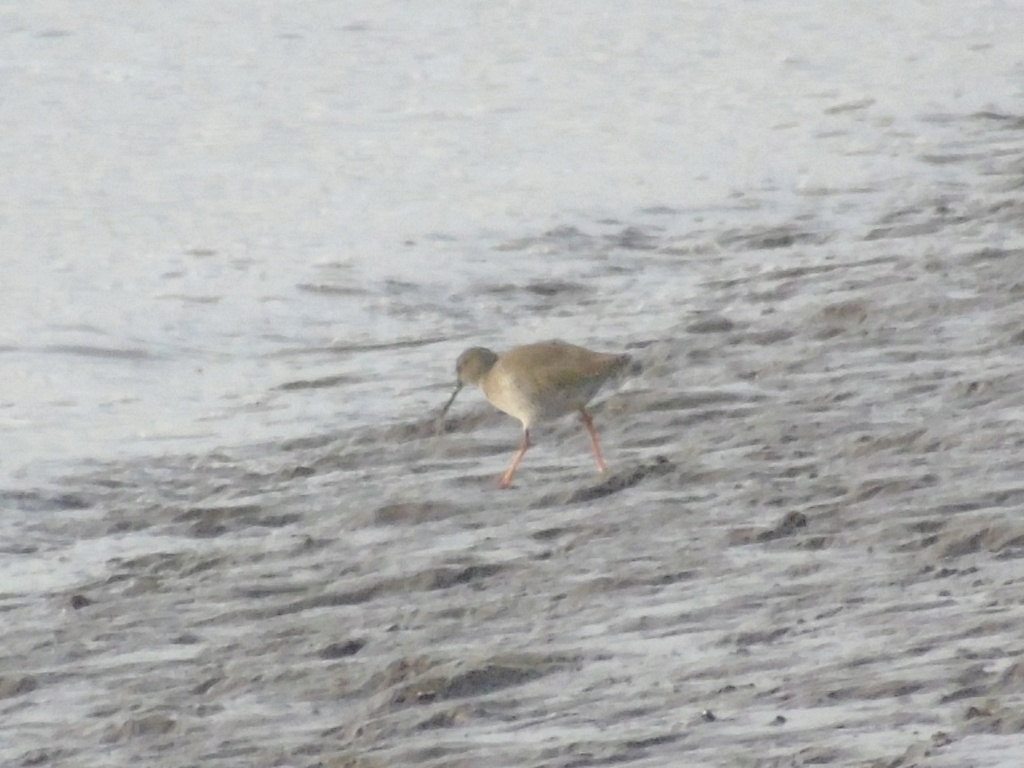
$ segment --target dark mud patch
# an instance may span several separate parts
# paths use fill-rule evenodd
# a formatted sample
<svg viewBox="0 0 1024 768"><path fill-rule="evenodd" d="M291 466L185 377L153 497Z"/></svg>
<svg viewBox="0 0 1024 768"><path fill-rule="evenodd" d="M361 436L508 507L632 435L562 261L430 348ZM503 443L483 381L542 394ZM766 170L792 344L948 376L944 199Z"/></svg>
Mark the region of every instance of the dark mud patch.
<svg viewBox="0 0 1024 768"><path fill-rule="evenodd" d="M282 391L296 391L300 390L333 388L359 382L359 378L353 376L341 375L335 375L311 380L299 380L288 382L279 385L274 389Z"/></svg>
<svg viewBox="0 0 1024 768"><path fill-rule="evenodd" d="M797 227L789 226L775 226L744 231L740 230L730 230L718 236L717 241L720 247L753 250L763 250L788 248L804 244L819 245L829 240L829 236L822 233L811 232Z"/></svg>
<svg viewBox="0 0 1024 768"><path fill-rule="evenodd" d="M728 539L729 544L733 546L767 542L783 538L791 537L807 528L809 521L807 515L801 512L789 512L784 515L775 526L767 528L758 528L752 527L738 528L729 532ZM821 548L826 545L826 540L811 540L817 544L813 548Z"/></svg>
<svg viewBox="0 0 1024 768"><path fill-rule="evenodd" d="M687 333L698 334L710 334L725 333L733 331L736 326L734 322L728 318L710 316L689 325L686 329Z"/></svg>
<svg viewBox="0 0 1024 768"><path fill-rule="evenodd" d="M173 522L186 524L191 535L198 537L220 536L228 532L250 527L278 528L298 523L302 518L302 514L295 512L277 513L265 510L261 506L244 504L235 506L203 507L190 508L175 516Z"/></svg>
<svg viewBox="0 0 1024 768"><path fill-rule="evenodd" d="M385 525L414 525L441 520L464 513L464 508L447 502L393 502L382 506L373 513L373 520L376 524Z"/></svg>
<svg viewBox="0 0 1024 768"><path fill-rule="evenodd" d="M598 484L566 493L545 496L537 503L538 507L569 505L590 502L631 488L643 482L649 478L661 476L673 471L676 466L664 456L656 456L652 462L640 466L609 472L608 476Z"/></svg>

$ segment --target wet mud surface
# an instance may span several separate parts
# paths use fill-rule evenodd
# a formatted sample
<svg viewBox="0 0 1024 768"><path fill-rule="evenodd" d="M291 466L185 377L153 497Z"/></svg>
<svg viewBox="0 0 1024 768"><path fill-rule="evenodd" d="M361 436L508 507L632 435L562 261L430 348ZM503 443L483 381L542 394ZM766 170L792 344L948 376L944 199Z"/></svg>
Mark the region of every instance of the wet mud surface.
<svg viewBox="0 0 1024 768"><path fill-rule="evenodd" d="M603 235L568 227L497 246L507 253L538 247L595 253L697 285L697 297L651 333L638 318L620 344L639 364L619 389L607 391L593 409L611 472L596 475L584 431L570 418L540 431L509 492L495 487L519 439L518 425L477 400L462 402L441 434L432 415L237 450L100 467L66 479L59 490L6 492L3 503L24 513L1 547L39 587L0 592L0 712L2 765L293 766L749 766L853 765L874 767L1014 765L1024 747L1024 494L1021 366L1024 350L1024 143L1020 120L977 115L963 119L995 133L1002 155L985 146L923 161L962 164L965 184L912 198L858 227L831 228L818 219L772 221L730 231L674 231L647 224L603 225ZM587 313L602 302L599 279L585 276L480 286L481 294L535 312ZM461 342L433 344L438 409ZM342 379L290 383L293 389L346 386Z"/></svg>

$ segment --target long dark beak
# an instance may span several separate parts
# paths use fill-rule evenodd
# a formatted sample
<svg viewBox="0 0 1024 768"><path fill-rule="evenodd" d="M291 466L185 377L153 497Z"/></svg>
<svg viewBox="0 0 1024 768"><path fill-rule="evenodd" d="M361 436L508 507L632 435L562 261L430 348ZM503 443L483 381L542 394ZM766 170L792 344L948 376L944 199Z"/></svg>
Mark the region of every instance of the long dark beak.
<svg viewBox="0 0 1024 768"><path fill-rule="evenodd" d="M443 408L438 418L438 429L439 433L444 431L445 419L447 413L457 396L463 387L463 383L458 381L453 390L450 397Z"/></svg>

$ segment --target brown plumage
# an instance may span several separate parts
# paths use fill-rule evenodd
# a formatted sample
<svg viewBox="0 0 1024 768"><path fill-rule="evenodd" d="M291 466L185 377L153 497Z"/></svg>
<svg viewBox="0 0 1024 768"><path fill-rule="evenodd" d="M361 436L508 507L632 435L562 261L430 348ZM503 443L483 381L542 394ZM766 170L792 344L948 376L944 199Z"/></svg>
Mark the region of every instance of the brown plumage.
<svg viewBox="0 0 1024 768"><path fill-rule="evenodd" d="M530 444L529 431L538 422L557 418L577 411L590 436L599 471L604 472L607 468L601 453L598 436L591 417L585 407L605 382L624 368L630 361L630 355L599 353L561 341L548 341L517 347L499 356L487 348L473 347L463 352L456 362L457 384L441 415L442 420L459 392L466 384L479 386L488 400L497 408L519 420L523 426L522 442L509 467L501 479L500 487L508 488Z"/></svg>

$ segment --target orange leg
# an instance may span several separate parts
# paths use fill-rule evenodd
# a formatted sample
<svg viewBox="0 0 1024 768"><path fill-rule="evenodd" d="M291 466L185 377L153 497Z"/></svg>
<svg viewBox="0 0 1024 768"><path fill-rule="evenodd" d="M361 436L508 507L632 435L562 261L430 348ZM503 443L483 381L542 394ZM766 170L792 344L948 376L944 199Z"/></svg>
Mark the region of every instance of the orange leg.
<svg viewBox="0 0 1024 768"><path fill-rule="evenodd" d="M594 453L600 473L605 473L607 470L607 466L603 458L600 448L597 432L594 426L592 418L585 409L580 408L580 412L581 418L590 436Z"/></svg>
<svg viewBox="0 0 1024 768"><path fill-rule="evenodd" d="M510 485L515 474L524 456L531 444L529 438L529 431L524 428L522 441L519 449L515 455L510 466L501 479L499 487L506 490Z"/></svg>

